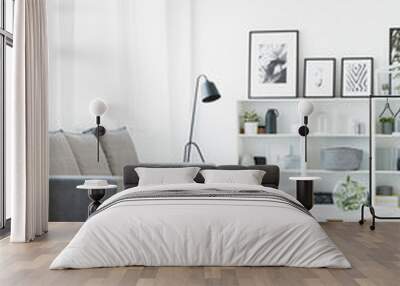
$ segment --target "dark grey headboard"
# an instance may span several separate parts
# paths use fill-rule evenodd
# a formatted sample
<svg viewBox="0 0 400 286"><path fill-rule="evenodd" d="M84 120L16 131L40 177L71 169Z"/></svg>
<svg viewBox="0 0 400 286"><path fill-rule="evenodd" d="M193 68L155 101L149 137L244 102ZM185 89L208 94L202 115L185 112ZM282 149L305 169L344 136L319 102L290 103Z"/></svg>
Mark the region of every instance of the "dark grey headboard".
<svg viewBox="0 0 400 286"><path fill-rule="evenodd" d="M274 165L262 165L252 166L228 165L222 165L218 166L212 165L190 164L156 164L142 163L144 164L130 165L124 167L123 177L124 189L135 187L138 186L139 178L135 170L136 167L159 168L170 168L189 167L194 166L198 167L202 169L210 169L233 170L242 170L251 169L262 170L267 171L263 178L262 183L263 186L270 187L278 189L279 185L280 175L279 167ZM194 180L198 183L204 183L204 179L200 173L199 173Z"/></svg>

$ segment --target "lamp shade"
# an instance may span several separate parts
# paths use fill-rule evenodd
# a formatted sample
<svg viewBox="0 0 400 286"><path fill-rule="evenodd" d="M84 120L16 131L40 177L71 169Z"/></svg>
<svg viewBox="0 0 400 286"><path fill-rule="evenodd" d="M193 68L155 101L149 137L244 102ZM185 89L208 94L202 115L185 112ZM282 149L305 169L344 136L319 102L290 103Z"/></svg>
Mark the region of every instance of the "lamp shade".
<svg viewBox="0 0 400 286"><path fill-rule="evenodd" d="M221 96L217 88L214 83L206 79L202 86L202 102L206 103L211 102L218 100Z"/></svg>
<svg viewBox="0 0 400 286"><path fill-rule="evenodd" d="M303 116L309 116L313 111L314 107L312 103L308 101L304 100L300 100L298 104L298 112Z"/></svg>
<svg viewBox="0 0 400 286"><path fill-rule="evenodd" d="M107 108L107 106L105 102L100 99L95 99L90 102L89 109L90 113L94 116L101 116L106 112Z"/></svg>

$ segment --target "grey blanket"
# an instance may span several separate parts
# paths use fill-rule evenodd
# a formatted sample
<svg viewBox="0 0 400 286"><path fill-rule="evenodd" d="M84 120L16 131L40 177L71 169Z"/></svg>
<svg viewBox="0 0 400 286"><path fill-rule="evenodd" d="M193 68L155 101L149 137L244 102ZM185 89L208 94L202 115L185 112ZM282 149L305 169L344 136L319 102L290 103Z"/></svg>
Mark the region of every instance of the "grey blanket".
<svg viewBox="0 0 400 286"><path fill-rule="evenodd" d="M149 191L128 193L113 200L112 199L91 215L91 217L106 210L111 207L127 201L142 201L147 200L162 199L166 200L170 199L177 200L203 199L208 200L213 199L217 199L242 200L244 199L249 200L254 199L258 201L262 200L287 205L292 207L310 216L312 216L308 210L304 206L297 202L279 194L271 191L249 190L231 191L216 189L205 189L201 190L179 190Z"/></svg>

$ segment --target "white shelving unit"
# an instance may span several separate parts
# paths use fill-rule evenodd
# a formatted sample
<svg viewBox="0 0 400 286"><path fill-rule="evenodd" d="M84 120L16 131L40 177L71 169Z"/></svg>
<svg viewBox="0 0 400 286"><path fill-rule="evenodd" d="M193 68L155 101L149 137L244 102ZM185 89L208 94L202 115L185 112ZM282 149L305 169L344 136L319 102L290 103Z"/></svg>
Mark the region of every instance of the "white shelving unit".
<svg viewBox="0 0 400 286"><path fill-rule="evenodd" d="M368 98L328 98L326 99L309 99L314 105L314 111L309 120L310 133L308 137L308 173L322 178L322 180L315 182L314 191L332 193L337 183L344 180L346 176L350 176L368 187L368 178L369 174L368 167L369 148L368 121ZM286 168L282 163L282 158L289 153L289 147L292 146L295 155L302 157L303 139L296 133L302 118L298 115L297 106L299 99L263 99L259 100L238 100L238 161L243 155L258 156L266 156L268 164L278 164L281 169L281 179L280 188L293 195L295 194L295 184L289 181L289 177L300 173L300 167L294 168ZM364 150L364 155L360 170L348 171L334 171L322 169L320 165L320 149L339 146L355 147ZM275 108L279 111L277 134L264 134L248 135L240 133L241 127L240 115L245 111L255 110L264 121L266 110ZM315 205L311 211L316 218L321 221L332 220L357 221L360 215L359 211L345 212L339 209L334 205ZM353 134L350 126L353 119L363 122L366 128L365 134ZM318 117L324 115L328 120L328 132L321 133L318 124Z"/></svg>
<svg viewBox="0 0 400 286"><path fill-rule="evenodd" d="M333 98L321 99L309 99L314 105L314 111L309 120L310 133L308 139L309 160L307 173L323 178L316 182L314 190L318 192L332 192L338 182L342 181L348 176L360 182L367 188L369 183L369 111L369 98ZM288 193L295 194L295 184L289 181L289 177L300 173L300 168L287 168L282 165L281 159L289 153L289 146L293 147L295 155L302 156L303 140L296 132L301 123L301 119L297 111L297 105L300 99L261 99L259 100L238 100L238 161L243 155L266 156L268 164L278 164L281 168L281 181L280 188ZM362 149L364 153L360 169L351 171L334 171L322 169L320 165L320 149L328 147L337 147L346 146ZM255 110L264 121L266 110L276 108L279 112L277 128L278 134L262 134L252 135L240 134L240 116L245 111ZM372 162L372 200L374 205L383 216L400 215L400 208L375 206L376 186L383 185L392 185L396 195L400 195L400 172L394 168L389 170L377 170L377 158L373 157ZM373 100L372 112L374 121L372 128L372 150L379 148L400 148L400 134L387 135L380 133L380 126L378 120L379 114L383 108L386 100L378 98ZM345 212L333 205L315 205L311 211L319 221L332 220L358 221L360 217L360 211ZM354 134L350 128L353 119L363 122L366 128L365 133L361 134ZM319 133L318 118L322 113L327 117L329 124L327 133ZM400 106L400 98L389 99L395 112Z"/></svg>

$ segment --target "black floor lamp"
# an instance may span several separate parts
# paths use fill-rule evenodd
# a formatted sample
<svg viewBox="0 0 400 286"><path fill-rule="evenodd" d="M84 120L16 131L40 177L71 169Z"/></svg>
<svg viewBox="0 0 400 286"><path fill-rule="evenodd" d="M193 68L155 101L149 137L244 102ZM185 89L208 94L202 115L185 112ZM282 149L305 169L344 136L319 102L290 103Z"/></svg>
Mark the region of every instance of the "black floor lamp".
<svg viewBox="0 0 400 286"><path fill-rule="evenodd" d="M202 92L202 102L207 103L212 102L218 100L221 96L214 83L208 80L207 75L202 74L197 77L193 104L192 113L191 126L189 135L189 139L184 148L184 155L183 162L190 162L191 149L193 145L198 152L201 160L204 164L205 160L203 155L201 152L199 145L193 141L193 135L195 119L196 110L197 106L198 92L201 79L204 79L201 90Z"/></svg>

